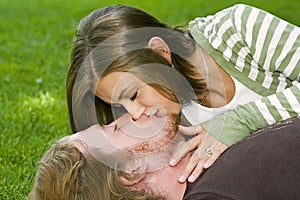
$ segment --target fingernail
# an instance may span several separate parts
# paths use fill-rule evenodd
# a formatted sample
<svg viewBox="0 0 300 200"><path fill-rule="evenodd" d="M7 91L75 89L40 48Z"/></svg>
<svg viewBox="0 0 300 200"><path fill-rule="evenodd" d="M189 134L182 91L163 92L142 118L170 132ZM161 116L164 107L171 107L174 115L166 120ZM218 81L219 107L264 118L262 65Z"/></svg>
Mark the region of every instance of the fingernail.
<svg viewBox="0 0 300 200"><path fill-rule="evenodd" d="M205 163L203 164L203 168L206 168L204 169L209 168L210 164L211 163Z"/></svg>
<svg viewBox="0 0 300 200"><path fill-rule="evenodd" d="M185 176L181 175L178 180L180 182L185 182L185 178L186 180Z"/></svg>
<svg viewBox="0 0 300 200"><path fill-rule="evenodd" d="M194 182L195 180L195 176L193 175L191 175L188 179L189 182Z"/></svg>
<svg viewBox="0 0 300 200"><path fill-rule="evenodd" d="M175 159L171 159L169 163L172 167L173 166L175 165Z"/></svg>

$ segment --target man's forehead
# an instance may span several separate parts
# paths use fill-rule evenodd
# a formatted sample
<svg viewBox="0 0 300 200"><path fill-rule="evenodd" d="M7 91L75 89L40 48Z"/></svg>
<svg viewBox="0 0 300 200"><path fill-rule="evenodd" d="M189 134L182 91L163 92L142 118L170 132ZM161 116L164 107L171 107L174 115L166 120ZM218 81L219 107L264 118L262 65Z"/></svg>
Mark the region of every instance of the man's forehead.
<svg viewBox="0 0 300 200"><path fill-rule="evenodd" d="M101 125L95 125L84 131L77 133L77 137L82 141L85 143L87 150L91 151L91 149L101 149L102 151L107 150L113 150L113 146L114 147L111 143L107 138L104 133L104 129L99 126Z"/></svg>

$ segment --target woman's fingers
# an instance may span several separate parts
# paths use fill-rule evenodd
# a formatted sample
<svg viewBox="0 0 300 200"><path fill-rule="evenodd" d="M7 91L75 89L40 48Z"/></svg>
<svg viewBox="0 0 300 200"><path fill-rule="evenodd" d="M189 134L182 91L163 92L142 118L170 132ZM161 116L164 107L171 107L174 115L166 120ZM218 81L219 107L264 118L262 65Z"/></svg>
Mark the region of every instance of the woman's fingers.
<svg viewBox="0 0 300 200"><path fill-rule="evenodd" d="M173 166L177 165L180 160L187 154L192 151L196 148L198 147L201 142L201 138L197 136L195 136L195 137L186 142L177 150L175 152L173 155L171 160L170 161L170 165Z"/></svg>
<svg viewBox="0 0 300 200"><path fill-rule="evenodd" d="M187 165L178 180L178 181L182 183L186 181L187 180L190 182L194 182L199 176L203 170L209 168L227 148L227 146L222 143L209 134L204 130L200 130L201 134L196 135L195 137L191 139L192 142L188 141L190 142L185 143L185 148L184 155L189 151L191 151L197 148L191 157ZM195 131L195 127L192 128L187 130L190 130L188 133L194 133L199 131ZM184 156L183 155L182 153L180 159ZM190 147L186 146L190 145Z"/></svg>
<svg viewBox="0 0 300 200"><path fill-rule="evenodd" d="M188 178L188 182L192 183L193 182L198 178L204 169L203 167L203 163L205 163L210 156L208 155L206 155L206 157L201 159L200 157L200 160L195 168L191 174Z"/></svg>
<svg viewBox="0 0 300 200"><path fill-rule="evenodd" d="M228 147L222 143L218 141L213 150L212 149L212 153L211 156L207 157L206 161L204 162L203 167L205 169L207 169L213 165L214 163L219 157Z"/></svg>
<svg viewBox="0 0 300 200"><path fill-rule="evenodd" d="M184 183L187 179L188 177L189 181L194 179L194 180L199 176L203 169L202 166L203 163L202 163L200 158L195 154L192 155L187 165L178 180L180 183Z"/></svg>
<svg viewBox="0 0 300 200"><path fill-rule="evenodd" d="M185 127L187 126L181 126L180 124L179 128L179 132L183 133L182 134L191 136L200 134L203 130L202 126L201 125L193 126Z"/></svg>
<svg viewBox="0 0 300 200"><path fill-rule="evenodd" d="M193 154L190 158L188 163L178 180L181 183L185 182L188 179L189 182L194 182L199 176L203 170L203 164L207 161L207 157L210 155L201 150L203 149L198 148Z"/></svg>

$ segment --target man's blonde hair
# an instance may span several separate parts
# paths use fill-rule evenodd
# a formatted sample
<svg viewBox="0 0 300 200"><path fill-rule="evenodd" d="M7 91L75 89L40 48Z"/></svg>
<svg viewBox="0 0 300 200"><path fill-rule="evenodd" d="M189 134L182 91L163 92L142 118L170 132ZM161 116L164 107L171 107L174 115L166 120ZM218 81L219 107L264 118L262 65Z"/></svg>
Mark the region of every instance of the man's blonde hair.
<svg viewBox="0 0 300 200"><path fill-rule="evenodd" d="M150 199L142 192L135 192L131 191L121 184L119 180L120 172L101 163L90 155L83 155L76 147L75 142L62 141L58 141L46 152L40 161L38 167L35 182L32 190L29 195L28 200L57 200L55 199L64 200L114 200L116 199L121 200L137 200Z"/></svg>

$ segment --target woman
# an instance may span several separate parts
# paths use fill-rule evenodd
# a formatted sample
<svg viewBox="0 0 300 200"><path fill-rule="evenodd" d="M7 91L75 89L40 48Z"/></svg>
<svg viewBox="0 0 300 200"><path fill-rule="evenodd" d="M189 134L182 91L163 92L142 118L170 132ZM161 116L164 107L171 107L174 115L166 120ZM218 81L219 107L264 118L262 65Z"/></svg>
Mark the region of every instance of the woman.
<svg viewBox="0 0 300 200"><path fill-rule="evenodd" d="M115 115L121 115L125 107L134 120L141 116L154 114L159 116L182 113L185 119L192 125L200 124L214 137L208 136L203 140L210 142L211 147L205 149L209 156L206 164L210 166L213 162L226 147L233 144L256 130L285 119L299 116L300 110L299 103L300 99L299 82L299 39L300 29L266 12L246 5L239 4L204 18L197 18L190 22L188 30L184 32L177 28L173 29L146 13L138 9L125 6L111 6L93 12L79 23L77 34L77 39L74 46L67 83L67 96L71 124L74 132L82 130L97 122L101 124L106 124L112 121ZM198 147L182 175L179 181L185 181L192 171L189 181L193 181L202 172L203 162L199 158L202 151ZM183 155L199 146L204 136L199 135L187 142L179 154L174 156L174 165ZM215 143L214 138L220 140Z"/></svg>

